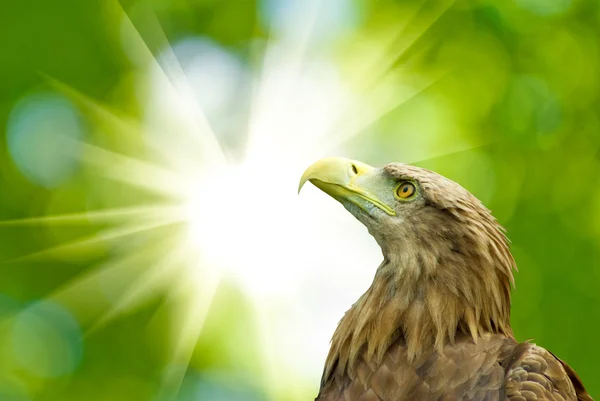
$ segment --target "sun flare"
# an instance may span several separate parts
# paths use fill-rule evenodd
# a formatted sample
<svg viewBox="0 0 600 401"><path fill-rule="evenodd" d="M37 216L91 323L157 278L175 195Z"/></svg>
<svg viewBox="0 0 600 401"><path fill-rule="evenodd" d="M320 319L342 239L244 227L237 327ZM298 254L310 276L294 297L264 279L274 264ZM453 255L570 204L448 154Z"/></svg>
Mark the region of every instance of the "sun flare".
<svg viewBox="0 0 600 401"><path fill-rule="evenodd" d="M379 54L376 60L360 60L357 70L368 71L370 65L379 64L377 73L357 75L351 83L338 69L334 60L313 48L310 38L318 7L311 7L308 17L266 43L253 46L259 49L258 66L246 65L229 51L204 37L192 37L170 44L152 13L142 22L153 29L155 43L147 43L118 2L111 11L122 16L123 50L140 71L135 85L142 114L138 117L126 116L53 77L41 74L61 97L54 105L72 104L65 115L78 114L70 109L76 106L82 115L96 123L97 133L64 137L70 164L81 163L89 183L89 204L103 206L84 211L0 222L3 226L89 224L103 226L93 234L18 257L15 261L54 258L67 260L75 254L89 255L97 247L109 254L106 261L48 296L71 310L90 336L149 301L164 296L172 318L170 353L160 393L169 398L177 394L186 371L172 366L188 366L221 283L232 282L252 301L264 353L256 367L273 399L293 395L293 399L305 399L303 380L316 382L336 320L369 280L372 271L357 268L374 264L380 256L376 247L355 244L371 243L366 233L346 219L344 212L307 189L300 200L297 195L297 182L305 166L326 154L344 155L344 145L382 118L435 84L444 74L427 79L410 75L400 82L389 66L395 63L398 51L389 56ZM325 303L323 286L335 276L344 291ZM401 42L401 55L440 17L436 13L411 39ZM348 251L333 255L335 240ZM391 32L386 43L394 44L398 32ZM361 85L365 79L374 80L373 85ZM301 332L298 327L312 327L311 331ZM389 97L390 87L400 90ZM151 49L162 48L155 57Z"/></svg>

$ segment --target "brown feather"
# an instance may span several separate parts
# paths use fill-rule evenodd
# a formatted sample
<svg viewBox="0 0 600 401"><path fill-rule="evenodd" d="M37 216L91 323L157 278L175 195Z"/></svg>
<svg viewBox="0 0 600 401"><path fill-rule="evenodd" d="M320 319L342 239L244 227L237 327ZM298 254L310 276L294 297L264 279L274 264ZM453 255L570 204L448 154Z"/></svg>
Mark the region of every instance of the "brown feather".
<svg viewBox="0 0 600 401"><path fill-rule="evenodd" d="M353 371L359 351L366 343L368 348L367 357L378 363L389 345L401 334L406 340L409 359L415 359L424 351L434 347L439 351L456 336L457 331L470 334L474 340L483 332L497 332L512 337L509 321L510 285L514 263L505 235L496 221L477 199L461 187L432 172L406 165L392 165L385 167L388 174L398 178L410 177L419 180L429 206L420 213L412 215L414 231L407 233L403 249L384 249L386 259L379 268L372 285L342 319L334 335L325 370L325 378L332 374L343 375L346 370Z"/></svg>
<svg viewBox="0 0 600 401"><path fill-rule="evenodd" d="M397 180L409 179L417 182L421 191L422 207L416 208L393 228L402 241L389 240L391 233L368 228L382 248L384 260L377 270L372 285L345 314L333 336L322 379L319 401L350 400L567 400L591 400L574 371L544 349L528 343L518 344L514 341L510 323L510 292L515 265L504 230L480 201L459 185L431 171L401 164L390 164L383 168L383 173Z"/></svg>

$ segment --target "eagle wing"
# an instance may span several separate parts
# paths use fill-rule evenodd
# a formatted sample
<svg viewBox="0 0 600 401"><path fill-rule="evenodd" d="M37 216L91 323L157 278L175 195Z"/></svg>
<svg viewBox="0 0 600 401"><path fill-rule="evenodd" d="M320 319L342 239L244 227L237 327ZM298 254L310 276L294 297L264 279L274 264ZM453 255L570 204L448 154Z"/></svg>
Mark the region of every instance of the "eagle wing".
<svg viewBox="0 0 600 401"><path fill-rule="evenodd" d="M498 335L486 335L476 343L467 338L458 339L454 344L446 346L442 354L436 352L413 361L409 360L402 340L397 341L388 350L380 363L373 363L361 358L354 368L342 374L333 374L323 380L317 401L406 401L411 400L432 401L436 400L507 401L553 400L558 401L593 401L572 369L546 350L531 343L518 344L511 339Z"/></svg>
<svg viewBox="0 0 600 401"><path fill-rule="evenodd" d="M334 375L324 379L317 401L397 401L420 400L424 401L443 400L470 400L503 401L502 388L505 376L505 372L499 361L500 357L514 341L499 335L489 335L482 338L476 343L465 336L451 345L447 345L442 354L434 352L411 362L402 338L389 348L380 364L370 363L362 358L353 369L341 375Z"/></svg>
<svg viewBox="0 0 600 401"><path fill-rule="evenodd" d="M506 367L506 376L505 389L507 400L514 401L554 400L559 401L593 401L591 397L586 391L581 381L573 369L545 349L534 344L526 342L517 345L505 363Z"/></svg>

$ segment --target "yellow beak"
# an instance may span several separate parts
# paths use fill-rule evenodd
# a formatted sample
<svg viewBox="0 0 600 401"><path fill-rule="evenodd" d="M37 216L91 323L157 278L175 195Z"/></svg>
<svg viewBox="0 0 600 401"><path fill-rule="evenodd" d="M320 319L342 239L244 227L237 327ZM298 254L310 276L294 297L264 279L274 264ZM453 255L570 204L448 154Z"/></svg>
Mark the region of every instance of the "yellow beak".
<svg viewBox="0 0 600 401"><path fill-rule="evenodd" d="M302 176L298 190L299 193L305 183L309 181L326 193L341 202L348 201L355 204L365 211L365 201L372 204L392 216L396 215L396 211L383 202L373 193L368 190L364 184L372 176L378 174L378 169L361 162L342 158L331 157L322 159L309 166Z"/></svg>

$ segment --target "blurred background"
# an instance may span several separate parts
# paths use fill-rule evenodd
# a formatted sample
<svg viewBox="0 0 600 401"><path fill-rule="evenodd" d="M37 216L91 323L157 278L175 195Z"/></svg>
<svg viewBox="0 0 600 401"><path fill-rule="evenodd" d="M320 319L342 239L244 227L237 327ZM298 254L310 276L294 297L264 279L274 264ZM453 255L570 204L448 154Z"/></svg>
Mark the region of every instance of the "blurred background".
<svg viewBox="0 0 600 401"><path fill-rule="evenodd" d="M582 377L592 395L600 396L598 331L600 327L600 110L599 66L600 4L594 0L122 0L27 0L2 4L0 14L0 324L0 396L4 400L168 401L214 400L309 400L316 395L329 340L343 312L368 288L381 257L375 241L342 207L310 186L298 197L295 188L304 169L318 158L330 155L345 156L378 166L395 160L430 168L462 184L482 200L508 230L519 269L513 294L512 322L518 341L531 338L569 363Z"/></svg>

